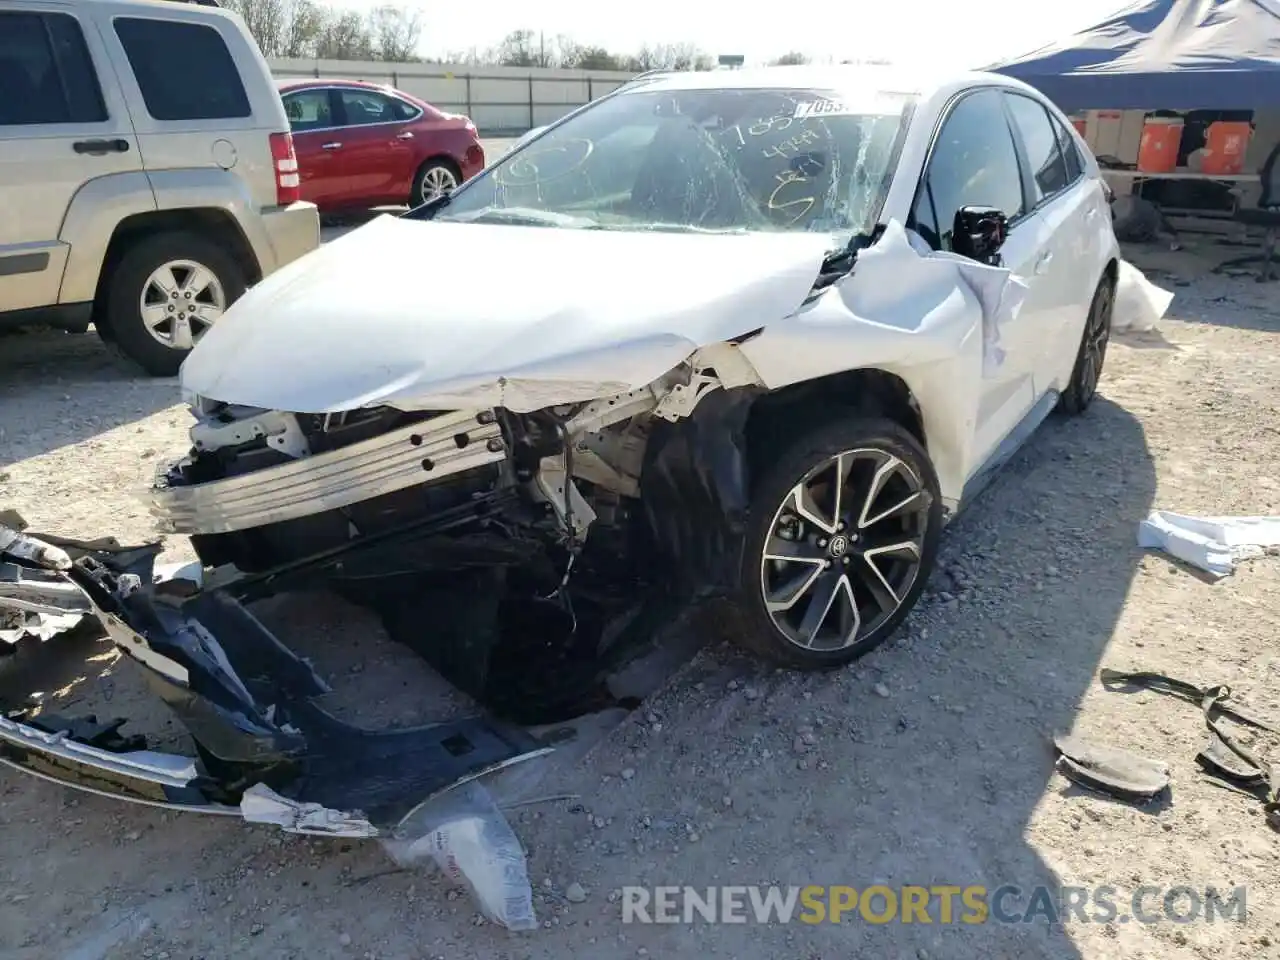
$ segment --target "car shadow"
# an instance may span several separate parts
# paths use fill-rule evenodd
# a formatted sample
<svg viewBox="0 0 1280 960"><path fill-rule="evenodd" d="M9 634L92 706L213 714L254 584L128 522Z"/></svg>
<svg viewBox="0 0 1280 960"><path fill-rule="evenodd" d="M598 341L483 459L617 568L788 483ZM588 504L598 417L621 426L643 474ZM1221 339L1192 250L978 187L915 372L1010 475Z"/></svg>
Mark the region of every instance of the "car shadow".
<svg viewBox="0 0 1280 960"><path fill-rule="evenodd" d="M1047 797L1086 795L1055 772L1052 736L1072 730L1117 626L1144 552L1136 544L1136 527L1153 507L1156 469L1139 420L1102 396L1082 418L1051 418L984 493L957 518L944 537L939 564L908 624L883 649L837 673L801 675L767 669L731 647L717 647L675 682L664 719L677 729L701 731L701 742L679 744L680 762L706 770L707 794L688 798L676 816L707 817L705 806L720 807L721 793L733 793L734 814L773 824L767 847L744 849L730 824L703 833L696 858L675 857L649 882L624 874L598 878L599 884L670 883L773 883L888 887L898 897L904 886L956 887L951 921L941 920L939 894L932 899L929 922L901 922L901 903L893 920L870 921L856 909L841 922L803 925L804 950L798 950L796 925L721 924L714 931L719 954L743 956L832 956L1080 958L1065 927L1042 911L1073 878L1059 875L1038 847L1055 848L1035 814ZM966 921L959 890L973 886L1010 889L987 922ZM651 954L679 953L677 934L651 926L642 941ZM729 692L708 702L694 691L727 685ZM1115 730L1104 742L1123 747L1125 731ZM650 736L638 736L634 748L649 751ZM1159 815L1158 803L1139 807L1147 817ZM870 914L883 914L886 901L877 899ZM1130 876L1107 879L1123 890Z"/></svg>
<svg viewBox="0 0 1280 960"><path fill-rule="evenodd" d="M43 328L27 328L0 332L0 468L92 438L112 428L136 422L179 402L179 392L175 378L153 378L107 348L93 332L74 334Z"/></svg>
<svg viewBox="0 0 1280 960"><path fill-rule="evenodd" d="M1065 789L1068 782L1054 773L1053 735L1070 731L1118 623L1143 553L1136 543L1136 527L1152 508L1156 487L1155 465L1137 418L1101 396L1083 418L1052 419L950 528L926 596L900 640L862 668L882 675L893 696L889 710L874 701L850 712L858 725L857 795L869 797L840 846L854 853L831 875L814 883L957 885L1020 888L1003 902L1005 916L1026 917L1033 888L1069 884L1037 850L1031 820L1047 792ZM912 946L933 956L1077 957L1068 936L1041 916L1038 922L955 923L944 931L916 924L897 927L897 947ZM846 822L850 794L833 789L815 797L815 817ZM870 948L877 944L877 928L859 923L829 937L847 951L850 937ZM1115 731L1113 744L1123 745L1123 731Z"/></svg>

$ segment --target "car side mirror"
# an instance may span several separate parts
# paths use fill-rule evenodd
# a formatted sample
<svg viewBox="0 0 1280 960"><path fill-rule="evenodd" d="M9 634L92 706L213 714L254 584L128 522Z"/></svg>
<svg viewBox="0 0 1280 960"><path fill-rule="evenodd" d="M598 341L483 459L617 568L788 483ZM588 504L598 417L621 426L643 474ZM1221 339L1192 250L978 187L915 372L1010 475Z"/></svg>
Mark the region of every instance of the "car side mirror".
<svg viewBox="0 0 1280 960"><path fill-rule="evenodd" d="M953 225L952 247L954 252L985 264L994 266L1000 263L999 252L1008 235L1008 217L997 208L977 206L964 206L956 212Z"/></svg>

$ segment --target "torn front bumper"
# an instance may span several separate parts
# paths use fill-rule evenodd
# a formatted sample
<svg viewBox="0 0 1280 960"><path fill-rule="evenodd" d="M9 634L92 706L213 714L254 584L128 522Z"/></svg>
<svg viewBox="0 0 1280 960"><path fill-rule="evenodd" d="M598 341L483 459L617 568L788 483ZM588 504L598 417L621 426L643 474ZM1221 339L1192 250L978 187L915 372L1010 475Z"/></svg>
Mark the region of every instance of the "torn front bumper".
<svg viewBox="0 0 1280 960"><path fill-rule="evenodd" d="M148 750L140 738L120 735L120 721L102 725L93 718L67 719L12 710L0 717L0 763L76 789L153 806L240 817L246 821L273 823L290 832L360 837L389 834L420 805L454 786L551 751L521 728L479 717L408 729L368 730L343 723L314 703L328 688L305 661L293 654L233 597L219 590L200 591L190 580L158 581L152 572L158 547L87 549L73 541L43 537L74 557L73 565L57 574L75 586L117 647L139 667L151 687L179 717L196 746L196 758Z"/></svg>

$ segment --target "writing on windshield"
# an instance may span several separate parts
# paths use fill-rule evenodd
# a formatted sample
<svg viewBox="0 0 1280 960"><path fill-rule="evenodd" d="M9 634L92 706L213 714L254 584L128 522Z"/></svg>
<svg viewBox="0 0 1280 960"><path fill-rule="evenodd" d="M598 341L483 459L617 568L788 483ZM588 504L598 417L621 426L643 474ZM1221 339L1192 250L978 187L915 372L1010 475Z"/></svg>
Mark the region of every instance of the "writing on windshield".
<svg viewBox="0 0 1280 960"><path fill-rule="evenodd" d="M697 90L645 90L611 97L551 129L459 192L443 218L481 219L493 212L512 208L563 215L547 223L626 229L656 227L707 230L811 230L834 232L864 229L875 215L886 191L897 142L905 128L906 99L852 103L827 90Z"/></svg>

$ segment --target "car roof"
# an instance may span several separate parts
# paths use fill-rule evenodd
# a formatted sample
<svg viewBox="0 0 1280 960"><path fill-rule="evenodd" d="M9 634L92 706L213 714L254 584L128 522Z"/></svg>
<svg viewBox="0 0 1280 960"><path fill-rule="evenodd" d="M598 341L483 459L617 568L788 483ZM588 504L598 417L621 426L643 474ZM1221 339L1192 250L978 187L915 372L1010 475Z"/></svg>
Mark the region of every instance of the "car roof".
<svg viewBox="0 0 1280 960"><path fill-rule="evenodd" d="M151 11L174 10L175 6L189 13L199 13L215 18L231 19L236 17L235 13L210 0L109 0L110 4L122 8L143 8Z"/></svg>
<svg viewBox="0 0 1280 960"><path fill-rule="evenodd" d="M367 81L337 78L276 78L276 86L281 90L336 86L381 91L396 90L388 84L380 84Z"/></svg>
<svg viewBox="0 0 1280 960"><path fill-rule="evenodd" d="M855 90L901 94L923 98L945 89L959 89L980 84L1019 87L1017 82L999 74L964 71L947 72L885 64L851 64L847 65L791 65L703 71L670 71L643 75L632 82L636 90L752 89L757 88Z"/></svg>

